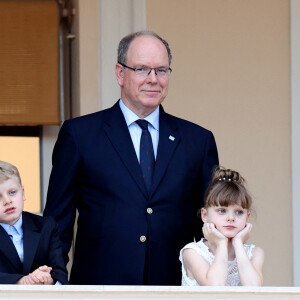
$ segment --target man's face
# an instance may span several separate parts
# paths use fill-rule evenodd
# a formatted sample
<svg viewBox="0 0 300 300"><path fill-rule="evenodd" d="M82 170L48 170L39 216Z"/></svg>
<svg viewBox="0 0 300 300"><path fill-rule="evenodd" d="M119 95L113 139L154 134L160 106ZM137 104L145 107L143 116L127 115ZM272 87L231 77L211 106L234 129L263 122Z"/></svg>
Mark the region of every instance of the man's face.
<svg viewBox="0 0 300 300"><path fill-rule="evenodd" d="M143 118L151 113L162 103L168 92L169 76L159 77L156 76L154 70L146 77L138 75L132 70L126 68L124 69L120 64L116 64L116 73L119 85L121 86L121 97L125 105L137 114L139 117ZM127 54L127 60L126 65L133 68L144 66L152 68L163 67L169 67L169 62L167 50L162 42L156 38L151 36L142 36L134 39L130 45Z"/></svg>
<svg viewBox="0 0 300 300"><path fill-rule="evenodd" d="M16 223L20 217L22 213L24 205L25 197L23 188L17 179L13 175L12 177L0 183L0 223L4 223L7 224L12 225Z"/></svg>

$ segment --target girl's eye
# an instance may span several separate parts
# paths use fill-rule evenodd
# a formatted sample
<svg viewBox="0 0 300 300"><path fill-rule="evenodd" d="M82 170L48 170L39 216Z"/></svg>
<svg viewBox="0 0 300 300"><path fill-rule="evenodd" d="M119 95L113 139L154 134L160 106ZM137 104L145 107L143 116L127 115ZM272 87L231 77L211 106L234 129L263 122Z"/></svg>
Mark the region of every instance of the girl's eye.
<svg viewBox="0 0 300 300"><path fill-rule="evenodd" d="M220 209L218 209L218 213L222 214L226 212L226 210L222 208Z"/></svg>
<svg viewBox="0 0 300 300"><path fill-rule="evenodd" d="M244 213L244 211L243 210L240 210L236 211L236 214L239 215L243 215Z"/></svg>
<svg viewBox="0 0 300 300"><path fill-rule="evenodd" d="M14 195L16 192L17 191L13 190L9 192L10 195Z"/></svg>

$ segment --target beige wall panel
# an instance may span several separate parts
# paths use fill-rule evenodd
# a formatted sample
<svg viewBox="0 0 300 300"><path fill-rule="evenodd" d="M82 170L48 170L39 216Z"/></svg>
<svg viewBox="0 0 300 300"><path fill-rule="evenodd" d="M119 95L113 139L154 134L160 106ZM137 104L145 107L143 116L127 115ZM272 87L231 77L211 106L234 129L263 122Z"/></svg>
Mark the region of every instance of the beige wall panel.
<svg viewBox="0 0 300 300"><path fill-rule="evenodd" d="M75 0L76 8L79 14L75 16L75 20L74 29L78 31L78 38L74 41L76 45L74 54L72 52L74 67L74 79L76 83L73 83L73 91L75 98L74 116L82 115L97 111L100 107L99 102L98 69L99 68L98 63L99 58L98 53L99 42L98 40L99 36L98 11L99 0L93 0L83 1ZM77 80L79 81L79 86L76 86Z"/></svg>
<svg viewBox="0 0 300 300"><path fill-rule="evenodd" d="M24 188L26 200L24 204L24 210L35 213L39 213L41 209L40 190L40 158L39 137L0 137L0 160L9 162L17 167L19 171Z"/></svg>
<svg viewBox="0 0 300 300"><path fill-rule="evenodd" d="M288 286L292 284L292 238L291 200L290 133L290 127L289 8L289 0L253 0L249 1L229 0L147 0L147 22L148 28L155 31L167 39L170 44L173 56L170 90L164 105L167 111L199 124L212 130L216 138L222 165L240 171L248 181L248 185L254 197L257 218L253 220L254 226L251 241L265 249L265 285L280 286Z"/></svg>

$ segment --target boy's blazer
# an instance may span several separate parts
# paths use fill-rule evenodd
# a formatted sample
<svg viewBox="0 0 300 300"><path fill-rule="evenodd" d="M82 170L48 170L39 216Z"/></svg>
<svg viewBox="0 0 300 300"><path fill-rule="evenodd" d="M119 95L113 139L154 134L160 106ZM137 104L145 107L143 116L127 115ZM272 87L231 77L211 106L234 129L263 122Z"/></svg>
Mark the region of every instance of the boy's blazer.
<svg viewBox="0 0 300 300"><path fill-rule="evenodd" d="M213 167L219 163L215 141L211 132L193 123L168 115L160 106L159 141L150 195L148 195L142 176L141 170L125 119L117 102L112 108L85 116L66 121L61 128L53 153L53 167L50 179L46 206L44 214L52 216L58 221L64 256L66 263L73 236L73 227L77 208L79 213L74 259L70 280L70 284L115 284L136 285L143 284L145 259L148 263L147 277L149 285L180 285L181 277L181 266L178 258L180 249L188 242L201 235L201 225L196 220L196 213L203 203L203 194L210 180Z"/></svg>
<svg viewBox="0 0 300 300"><path fill-rule="evenodd" d="M23 220L23 237L24 259L23 265L21 262L15 247L11 239L4 229L0 225L0 284L14 284L22 277L32 272L41 266L46 265L52 268L51 275L54 281L59 281L63 284L68 284L68 277L62 255L58 233L57 226L53 219L49 217L43 217L26 212L22 212Z"/></svg>

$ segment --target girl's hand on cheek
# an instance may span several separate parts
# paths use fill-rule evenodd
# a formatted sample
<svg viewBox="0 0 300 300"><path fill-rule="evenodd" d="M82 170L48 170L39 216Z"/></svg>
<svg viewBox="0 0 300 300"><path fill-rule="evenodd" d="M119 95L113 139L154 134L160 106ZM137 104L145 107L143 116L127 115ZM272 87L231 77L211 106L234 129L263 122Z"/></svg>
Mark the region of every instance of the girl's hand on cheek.
<svg viewBox="0 0 300 300"><path fill-rule="evenodd" d="M215 246L217 246L222 242L227 242L228 240L220 231L216 229L215 225L212 223L204 223L202 230L205 238L209 241L209 243Z"/></svg>
<svg viewBox="0 0 300 300"><path fill-rule="evenodd" d="M252 224L250 223L248 223L243 230L242 230L234 237L232 241L233 243L233 245L236 241L240 241L243 245L250 237L250 233L252 228Z"/></svg>

